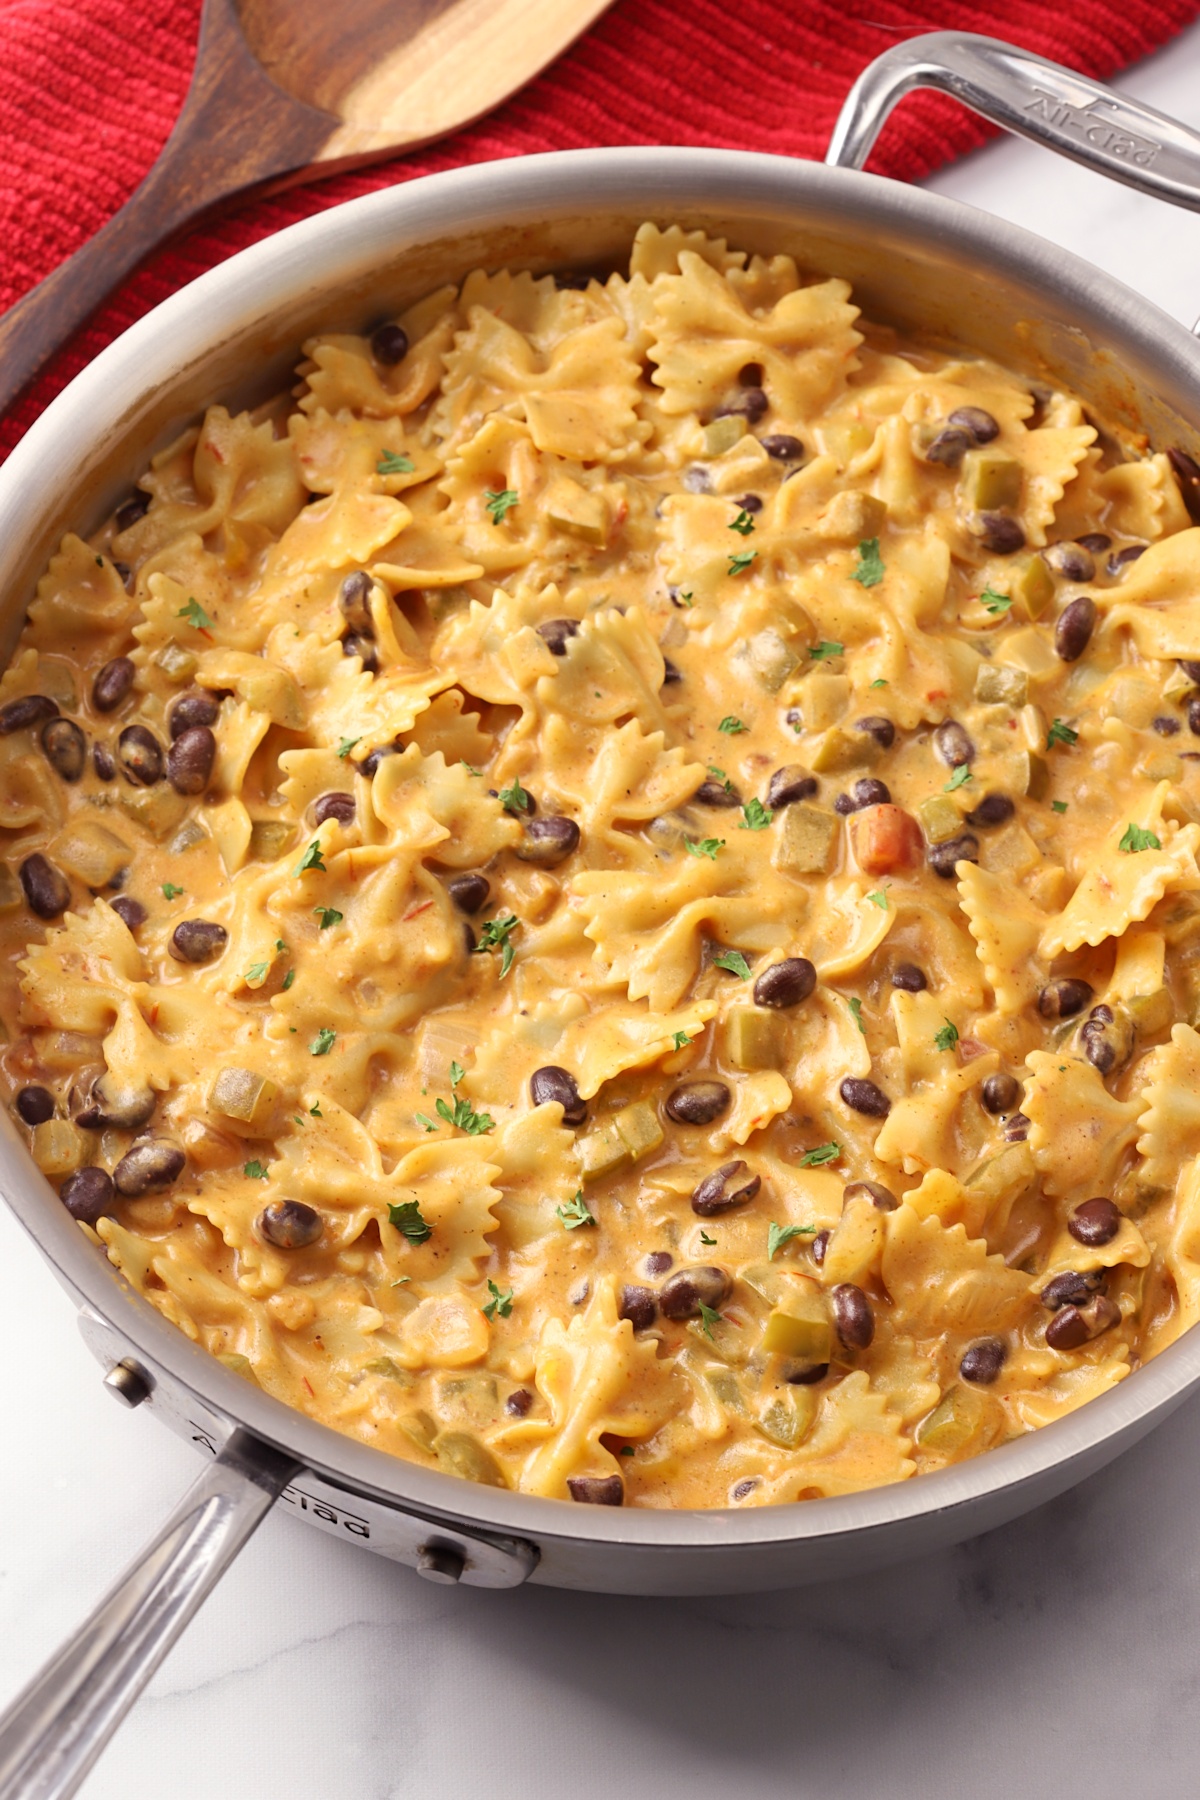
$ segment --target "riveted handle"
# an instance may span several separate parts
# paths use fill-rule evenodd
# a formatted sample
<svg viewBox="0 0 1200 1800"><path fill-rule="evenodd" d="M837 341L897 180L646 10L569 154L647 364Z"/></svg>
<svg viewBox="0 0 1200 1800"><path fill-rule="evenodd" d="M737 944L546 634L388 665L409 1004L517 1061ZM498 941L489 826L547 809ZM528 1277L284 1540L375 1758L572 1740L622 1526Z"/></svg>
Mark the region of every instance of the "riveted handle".
<svg viewBox="0 0 1200 1800"><path fill-rule="evenodd" d="M944 92L992 122L1131 187L1189 209L1200 211L1200 135L1172 118L1070 70L993 38L948 31L920 35L885 52L864 71L850 92L835 127L826 159L828 165L861 170L884 122L897 102L913 90L929 88Z"/></svg>

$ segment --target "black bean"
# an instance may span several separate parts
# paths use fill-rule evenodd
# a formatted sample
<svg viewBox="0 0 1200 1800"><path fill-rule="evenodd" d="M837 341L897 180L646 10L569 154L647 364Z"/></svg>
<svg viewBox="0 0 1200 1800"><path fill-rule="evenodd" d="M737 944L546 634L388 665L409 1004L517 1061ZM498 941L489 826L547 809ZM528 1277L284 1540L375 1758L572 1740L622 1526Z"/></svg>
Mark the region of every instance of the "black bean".
<svg viewBox="0 0 1200 1800"><path fill-rule="evenodd" d="M854 723L854 729L867 735L883 750L891 749L895 739L895 724L883 715L871 715L862 718Z"/></svg>
<svg viewBox="0 0 1200 1800"><path fill-rule="evenodd" d="M1111 546L1111 537L1103 533L1082 534L1076 541L1083 547L1095 555L1099 554Z"/></svg>
<svg viewBox="0 0 1200 1800"><path fill-rule="evenodd" d="M764 371L762 365L756 362L751 362L743 366L739 372L737 377L739 384L745 387L761 387L764 380Z"/></svg>
<svg viewBox="0 0 1200 1800"><path fill-rule="evenodd" d="M683 675L678 666L668 657L664 655L663 660L664 669L663 680L663 685L671 685L682 681Z"/></svg>
<svg viewBox="0 0 1200 1800"><path fill-rule="evenodd" d="M1126 1015L1117 1021L1110 1007L1102 1006L1093 1009L1080 1031L1080 1041L1086 1057L1102 1076L1107 1076L1127 1061L1134 1047L1134 1035Z"/></svg>
<svg viewBox="0 0 1200 1800"><path fill-rule="evenodd" d="M978 863L979 843L973 833L965 832L953 838L927 847L926 858L929 867L940 877L948 880L955 876L957 862L963 861Z"/></svg>
<svg viewBox="0 0 1200 1800"><path fill-rule="evenodd" d="M81 728L72 720L60 717L47 721L40 734L41 745L48 761L60 777L69 784L78 781L83 774L87 753L87 741Z"/></svg>
<svg viewBox="0 0 1200 1800"><path fill-rule="evenodd" d="M780 1009L791 1008L804 1002L812 993L816 984L816 971L812 961L802 957L792 957L771 965L758 976L754 984L753 997L756 1005Z"/></svg>
<svg viewBox="0 0 1200 1800"><path fill-rule="evenodd" d="M115 513L114 521L118 534L127 531L145 515L150 505L150 495L140 491L136 491Z"/></svg>
<svg viewBox="0 0 1200 1800"><path fill-rule="evenodd" d="M356 815L356 803L353 795L345 792L331 791L320 796L314 804L313 811L313 821L318 827L332 818L345 826L353 823Z"/></svg>
<svg viewBox="0 0 1200 1800"><path fill-rule="evenodd" d="M544 868L556 867L574 853L579 847L581 836L580 828L575 821L560 815L548 815L534 819L526 825L524 841L517 847L516 854L522 860Z"/></svg>
<svg viewBox="0 0 1200 1800"><path fill-rule="evenodd" d="M976 754L975 745L961 724L953 720L946 720L936 728L933 734L933 746L940 760L951 769L971 764Z"/></svg>
<svg viewBox="0 0 1200 1800"><path fill-rule="evenodd" d="M873 1313L869 1300L860 1288L853 1284L843 1283L834 1287L830 1295L838 1337L847 1348L866 1349L873 1341L875 1326Z"/></svg>
<svg viewBox="0 0 1200 1800"><path fill-rule="evenodd" d="M213 731L208 726L195 726L184 731L171 743L167 756L167 774L171 785L179 794L191 796L201 794L207 786L215 760L217 745Z"/></svg>
<svg viewBox="0 0 1200 1800"><path fill-rule="evenodd" d="M600 1477L572 1476L567 1478L567 1485L572 1501L609 1506L622 1506L624 1501L624 1484L619 1474Z"/></svg>
<svg viewBox="0 0 1200 1800"><path fill-rule="evenodd" d="M730 1499L735 1502L741 1501L749 1496L759 1485L758 1478L749 1477L743 1479L736 1483L730 1492Z"/></svg>
<svg viewBox="0 0 1200 1800"><path fill-rule="evenodd" d="M257 1221L257 1228L261 1236L275 1247L288 1250L307 1248L316 1242L322 1234L323 1222L321 1215L316 1209L302 1202L288 1199L278 1199L269 1203L260 1214Z"/></svg>
<svg viewBox="0 0 1200 1800"><path fill-rule="evenodd" d="M1007 1357L1007 1346L999 1338L990 1338L971 1346L960 1360L959 1373L964 1380L981 1385L990 1385L996 1380Z"/></svg>
<svg viewBox="0 0 1200 1800"><path fill-rule="evenodd" d="M1188 728L1192 735L1200 736L1200 696L1193 696L1186 703L1186 713Z"/></svg>
<svg viewBox="0 0 1200 1800"><path fill-rule="evenodd" d="M114 893L119 893L125 885L129 876L129 870L126 866L117 869L106 884L107 888Z"/></svg>
<svg viewBox="0 0 1200 1800"><path fill-rule="evenodd" d="M397 753L397 745L383 745L372 750L358 765L358 771L367 779L372 779L380 764L385 758Z"/></svg>
<svg viewBox="0 0 1200 1800"><path fill-rule="evenodd" d="M713 419L729 416L744 416L751 425L757 423L767 413L769 402L765 391L759 386L746 386L736 399L723 405L714 412Z"/></svg>
<svg viewBox="0 0 1200 1800"><path fill-rule="evenodd" d="M1064 540L1048 546L1042 553L1043 560L1053 572L1075 582L1090 582L1095 576L1095 563L1093 553L1080 543Z"/></svg>
<svg viewBox="0 0 1200 1800"><path fill-rule="evenodd" d="M224 951L228 936L226 928L214 921L192 919L181 922L175 929L169 943L169 952L176 960L197 964L206 964Z"/></svg>
<svg viewBox="0 0 1200 1800"><path fill-rule="evenodd" d="M559 618L546 621L536 627L538 635L542 637L552 654L558 657L565 656L568 640L578 635L579 627L577 621L567 618Z"/></svg>
<svg viewBox="0 0 1200 1800"><path fill-rule="evenodd" d="M1103 1285L1104 1271L1084 1272L1066 1271L1053 1278L1041 1291L1040 1298L1043 1304L1053 1311L1069 1304L1084 1306Z"/></svg>
<svg viewBox="0 0 1200 1800"><path fill-rule="evenodd" d="M120 733L117 744L117 757L123 773L134 785L151 786L162 778L164 767L164 757L161 745L151 731L143 725L135 724L127 727Z"/></svg>
<svg viewBox="0 0 1200 1800"><path fill-rule="evenodd" d="M659 1307L664 1316L674 1321L698 1316L701 1304L717 1310L732 1292L733 1281L727 1272L717 1267L700 1265L681 1269L666 1282L659 1293Z"/></svg>
<svg viewBox="0 0 1200 1800"><path fill-rule="evenodd" d="M891 1101L876 1084L866 1078L846 1077L840 1083L839 1091L842 1101L853 1110L869 1117L886 1117L890 1111Z"/></svg>
<svg viewBox="0 0 1200 1800"><path fill-rule="evenodd" d="M646 1273L652 1277L656 1277L666 1273L673 1263L673 1256L667 1251L656 1251L647 1254L644 1260L644 1266Z"/></svg>
<svg viewBox="0 0 1200 1800"><path fill-rule="evenodd" d="M127 896L121 896L110 902L114 912L121 918L131 932L135 931L146 919L147 915L145 907L135 899Z"/></svg>
<svg viewBox="0 0 1200 1800"><path fill-rule="evenodd" d="M112 1178L101 1168L93 1166L82 1169L67 1177L59 1191L60 1198L69 1213L75 1219L93 1226L110 1210L114 1199L114 1186Z"/></svg>
<svg viewBox="0 0 1200 1800"><path fill-rule="evenodd" d="M92 690L92 701L96 710L105 713L113 711L125 698L132 687L136 671L133 661L128 656L120 656L109 661L99 670L94 680Z"/></svg>
<svg viewBox="0 0 1200 1800"><path fill-rule="evenodd" d="M1132 563L1142 556L1149 545L1145 544L1131 544L1113 553L1108 557L1106 565L1107 571L1111 576L1116 576Z"/></svg>
<svg viewBox="0 0 1200 1800"><path fill-rule="evenodd" d="M361 633L345 637L342 644L343 654L348 657L360 657L364 673L378 673L379 663L375 645L366 635Z"/></svg>
<svg viewBox="0 0 1200 1800"><path fill-rule="evenodd" d="M1031 1126L1031 1121L1023 1112L1017 1111L1010 1116L1005 1122L1002 1131L1003 1138L1008 1142L1021 1142L1027 1139Z"/></svg>
<svg viewBox="0 0 1200 1800"><path fill-rule="evenodd" d="M1093 1198L1076 1207L1068 1220L1068 1231L1080 1243L1090 1248L1102 1247L1112 1241L1119 1231L1122 1221L1122 1216L1112 1200L1107 1198Z"/></svg>
<svg viewBox="0 0 1200 1800"><path fill-rule="evenodd" d="M949 426L965 430L970 434L975 445L982 445L991 441L999 435L1000 427L995 418L982 408L969 406L956 409L949 414L948 421Z"/></svg>
<svg viewBox="0 0 1200 1800"><path fill-rule="evenodd" d="M671 1091L665 1103L665 1110L669 1117L678 1123L697 1126L707 1125L724 1114L729 1107L731 1096L728 1086L719 1080L698 1080L680 1084Z"/></svg>
<svg viewBox="0 0 1200 1800"><path fill-rule="evenodd" d="M828 1362L812 1365L806 1365L793 1362L786 1363L782 1371L785 1382L790 1385L812 1385L822 1380L827 1375L829 1367Z"/></svg>
<svg viewBox="0 0 1200 1800"><path fill-rule="evenodd" d="M916 992L925 991L927 987L927 979L923 971L915 964L904 962L896 965L891 974L891 986L905 992Z"/></svg>
<svg viewBox="0 0 1200 1800"><path fill-rule="evenodd" d="M766 806L773 810L779 810L815 795L818 789L818 780L809 770L800 765L783 765L772 774L766 793Z"/></svg>
<svg viewBox="0 0 1200 1800"><path fill-rule="evenodd" d="M385 366L395 366L405 359L409 348L409 339L404 329L396 322L386 322L372 332L370 339L371 352L376 361Z"/></svg>
<svg viewBox="0 0 1200 1800"><path fill-rule="evenodd" d="M95 1080L87 1094L72 1097L72 1111L76 1124L85 1129L93 1130L109 1128L137 1130L149 1122L156 1108L157 1095L148 1087L122 1093L115 1090L110 1076L103 1074Z"/></svg>
<svg viewBox="0 0 1200 1800"><path fill-rule="evenodd" d="M1021 1092L1020 1084L1009 1072L996 1072L986 1078L980 1088L980 1099L985 1110L994 1115L1010 1113L1016 1106Z"/></svg>
<svg viewBox="0 0 1200 1800"><path fill-rule="evenodd" d="M711 807L732 808L743 805L741 791L731 782L711 778L705 780L696 791L692 798L698 804Z"/></svg>
<svg viewBox="0 0 1200 1800"><path fill-rule="evenodd" d="M64 875L38 851L22 861L19 870L20 881L29 907L39 918L50 919L59 917L70 903L70 886Z"/></svg>
<svg viewBox="0 0 1200 1800"><path fill-rule="evenodd" d="M1015 811L1015 804L1011 797L999 791L990 791L981 797L978 803L966 816L969 824L978 828L987 828L1003 824L1012 817Z"/></svg>
<svg viewBox="0 0 1200 1800"><path fill-rule="evenodd" d="M534 1397L532 1392L526 1388L517 1388L508 1397L505 1402L505 1411L508 1415L519 1418L527 1415L533 1403Z"/></svg>
<svg viewBox="0 0 1200 1800"><path fill-rule="evenodd" d="M804 447L800 440L790 434L772 434L760 439L762 447L771 459L783 461L798 461L804 456Z"/></svg>
<svg viewBox="0 0 1200 1800"><path fill-rule="evenodd" d="M851 790L855 810L860 810L877 805L890 804L891 798L890 791L884 782L874 777L865 777L856 781Z"/></svg>
<svg viewBox="0 0 1200 1800"><path fill-rule="evenodd" d="M1177 481L1187 511L1194 521L1200 519L1200 466L1192 456L1178 447L1171 447L1166 453Z"/></svg>
<svg viewBox="0 0 1200 1800"><path fill-rule="evenodd" d="M636 1285L624 1285L621 1290L618 1317L632 1322L635 1332L648 1329L654 1324L657 1314L657 1297L649 1288Z"/></svg>
<svg viewBox="0 0 1200 1800"><path fill-rule="evenodd" d="M1070 1351L1081 1347L1089 1341L1090 1334L1087 1323L1081 1311L1072 1303L1059 1310L1046 1326L1045 1339L1048 1346L1059 1351Z"/></svg>
<svg viewBox="0 0 1200 1800"><path fill-rule="evenodd" d="M468 956L474 954L478 946L477 935L472 925L465 919L462 923L462 935L465 951Z"/></svg>
<svg viewBox="0 0 1200 1800"><path fill-rule="evenodd" d="M1094 630L1097 616L1095 603L1089 596L1080 595L1067 604L1059 616L1055 627L1054 646L1057 655L1065 662L1074 662L1084 653Z"/></svg>
<svg viewBox="0 0 1200 1800"><path fill-rule="evenodd" d="M534 1071L530 1078L530 1094L535 1107L554 1101L561 1105L563 1124L573 1126L581 1125L587 1119L587 1103L580 1097L575 1079L567 1070L555 1065L546 1065Z"/></svg>
<svg viewBox="0 0 1200 1800"><path fill-rule="evenodd" d="M0 706L0 736L6 736L39 724L58 715L59 709L57 702L47 696L35 694L21 697Z"/></svg>
<svg viewBox="0 0 1200 1800"><path fill-rule="evenodd" d="M843 792L834 797L833 809L839 816L848 816L856 810L856 806L851 794Z"/></svg>
<svg viewBox="0 0 1200 1800"><path fill-rule="evenodd" d="M1063 977L1051 980L1040 991L1038 997L1038 1011L1042 1017L1050 1019L1073 1017L1089 1004L1093 996L1093 990L1088 983L1080 979Z"/></svg>
<svg viewBox="0 0 1200 1800"><path fill-rule="evenodd" d="M847 1204L858 1197L868 1199L879 1211L892 1211L897 1209L900 1203L895 1194L884 1185L871 1181L861 1180L847 1184L843 1190L843 1205Z"/></svg>
<svg viewBox="0 0 1200 1800"><path fill-rule="evenodd" d="M98 779L105 783L114 779L116 772L116 766L110 750L103 744L97 742L93 745L92 756L93 766Z"/></svg>
<svg viewBox="0 0 1200 1800"><path fill-rule="evenodd" d="M1159 715L1152 720L1152 727L1159 736L1169 737L1178 734L1181 729L1180 721L1171 716Z"/></svg>
<svg viewBox="0 0 1200 1800"><path fill-rule="evenodd" d="M924 450L924 460L928 463L956 468L961 462L966 451L973 447L975 441L970 433L962 428L949 426L939 431Z"/></svg>
<svg viewBox="0 0 1200 1800"><path fill-rule="evenodd" d="M982 511L977 516L977 534L983 546L994 554L1005 555L1012 554L1022 549L1026 542L1025 533L1019 521L1007 514L996 511Z"/></svg>
<svg viewBox="0 0 1200 1800"><path fill-rule="evenodd" d="M135 1197L167 1188L177 1180L186 1166L186 1158L183 1151L169 1140L148 1138L137 1142L119 1162L113 1172L113 1180L118 1192L127 1197Z"/></svg>
<svg viewBox="0 0 1200 1800"><path fill-rule="evenodd" d="M345 577L340 586L338 598L339 609L346 620L351 632L360 634L367 639L372 639L374 632L373 620L368 601L371 589L371 580L365 571L357 570Z"/></svg>
<svg viewBox="0 0 1200 1800"><path fill-rule="evenodd" d="M699 1216L707 1218L748 1203L757 1195L761 1187L761 1177L750 1173L745 1162L738 1158L723 1165L702 1179L694 1189L691 1199L692 1210Z"/></svg>
<svg viewBox="0 0 1200 1800"><path fill-rule="evenodd" d="M814 1236L811 1246L811 1254L814 1262L819 1266L823 1264L831 1233L829 1229L825 1229Z"/></svg>
<svg viewBox="0 0 1200 1800"><path fill-rule="evenodd" d="M212 727L219 715L219 704L213 694L203 689L193 689L178 697L168 710L168 727L170 739L175 740L188 730L199 727Z"/></svg>
<svg viewBox="0 0 1200 1800"><path fill-rule="evenodd" d="M447 890L452 900L459 910L469 915L477 914L485 904L490 894L490 884L482 874L473 872L452 878L447 885Z"/></svg>
<svg viewBox="0 0 1200 1800"><path fill-rule="evenodd" d="M706 467L701 464L692 464L684 472L682 478L683 487L689 492L706 493L711 490L711 477ZM673 604L683 605L678 599L679 589L669 587L668 592Z"/></svg>
<svg viewBox="0 0 1200 1800"><path fill-rule="evenodd" d="M33 1084L23 1087L17 1094L15 1104L18 1115L25 1124L32 1126L47 1122L54 1116L56 1105L54 1097L48 1089L40 1085Z"/></svg>

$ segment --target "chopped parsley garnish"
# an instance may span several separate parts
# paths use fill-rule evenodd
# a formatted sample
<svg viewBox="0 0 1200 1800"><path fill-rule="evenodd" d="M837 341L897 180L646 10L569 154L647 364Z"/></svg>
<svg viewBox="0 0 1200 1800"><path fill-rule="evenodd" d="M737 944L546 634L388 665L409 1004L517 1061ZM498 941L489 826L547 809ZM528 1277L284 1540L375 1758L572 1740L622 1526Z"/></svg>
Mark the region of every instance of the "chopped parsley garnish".
<svg viewBox="0 0 1200 1800"><path fill-rule="evenodd" d="M740 719L733 715L727 715L719 722L718 729L722 734L735 735L745 732L749 729Z"/></svg>
<svg viewBox="0 0 1200 1800"><path fill-rule="evenodd" d="M244 1164L243 1175L256 1180L264 1180L268 1178L268 1167L258 1160L254 1159Z"/></svg>
<svg viewBox="0 0 1200 1800"><path fill-rule="evenodd" d="M861 540L857 547L858 565L850 577L864 588L873 587L884 579L885 567L880 552L879 538Z"/></svg>
<svg viewBox="0 0 1200 1800"><path fill-rule="evenodd" d="M418 1245L427 1241L432 1235L432 1230L421 1214L419 1202L409 1201L399 1204L389 1204L389 1221L411 1244Z"/></svg>
<svg viewBox="0 0 1200 1800"><path fill-rule="evenodd" d="M334 908L318 906L312 909L313 913L319 917L319 929L323 931L341 922L344 917L343 913Z"/></svg>
<svg viewBox="0 0 1200 1800"><path fill-rule="evenodd" d="M416 1120L422 1125L426 1133L431 1133L436 1132L439 1128L436 1122L430 1119L427 1114L418 1111L415 1115Z"/></svg>
<svg viewBox="0 0 1200 1800"><path fill-rule="evenodd" d="M254 964L247 970L244 979L251 984L261 984L266 978L270 965L266 960Z"/></svg>
<svg viewBox="0 0 1200 1800"><path fill-rule="evenodd" d="M515 948L511 942L511 934L520 924L516 916L511 914L505 917L498 917L483 923L479 942L475 953L487 953L499 948L501 952L500 980L504 978L511 969L515 954Z"/></svg>
<svg viewBox="0 0 1200 1800"><path fill-rule="evenodd" d="M756 557L757 552L749 551L733 553L728 556L728 573L732 576L740 575L750 568Z"/></svg>
<svg viewBox="0 0 1200 1800"><path fill-rule="evenodd" d="M1059 744L1070 746L1076 744L1079 735L1078 731L1068 725L1061 719L1056 717L1049 728L1047 737L1046 748L1050 749Z"/></svg>
<svg viewBox="0 0 1200 1800"><path fill-rule="evenodd" d="M866 897L869 902L873 904L881 910L885 911L889 910L889 904L886 893L880 890L869 893Z"/></svg>
<svg viewBox="0 0 1200 1800"><path fill-rule="evenodd" d="M298 876L309 870L325 871L322 847L319 839L313 839L295 869L294 874Z"/></svg>
<svg viewBox="0 0 1200 1800"><path fill-rule="evenodd" d="M749 536L755 529L755 523L751 514L743 508L739 510L736 519L730 523L729 528L743 536Z"/></svg>
<svg viewBox="0 0 1200 1800"><path fill-rule="evenodd" d="M449 1124L472 1136L486 1133L494 1129L495 1120L489 1114L477 1112L465 1097L456 1097L452 1108L444 1099L439 1098L434 1105L439 1117Z"/></svg>
<svg viewBox="0 0 1200 1800"><path fill-rule="evenodd" d="M1162 848L1160 840L1155 833L1130 822L1118 845L1119 850L1128 853L1136 853L1148 850L1158 850Z"/></svg>
<svg viewBox="0 0 1200 1800"><path fill-rule="evenodd" d="M817 1167L838 1160L841 1155L841 1147L837 1142L831 1141L805 1152L798 1160L798 1167Z"/></svg>
<svg viewBox="0 0 1200 1800"><path fill-rule="evenodd" d="M165 898L169 901L184 894L185 890L181 887L174 884L168 881L162 884L162 892Z"/></svg>
<svg viewBox="0 0 1200 1800"><path fill-rule="evenodd" d="M943 791L950 792L962 787L972 780L972 774L968 764L964 763L955 766L949 780L945 785Z"/></svg>
<svg viewBox="0 0 1200 1800"><path fill-rule="evenodd" d="M735 975L743 981L749 979L751 972L748 964L743 954L736 950L717 952L712 959L715 965Z"/></svg>
<svg viewBox="0 0 1200 1800"><path fill-rule="evenodd" d="M506 1293L501 1291L495 1282L489 1278L486 1285L492 1298L481 1310L486 1318L493 1320L497 1317L506 1318L510 1316L514 1300L514 1290L510 1287Z"/></svg>
<svg viewBox="0 0 1200 1800"><path fill-rule="evenodd" d="M938 1051L944 1052L952 1050L959 1040L959 1033L956 1026L947 1018L943 1026L935 1033L934 1040L935 1046Z"/></svg>
<svg viewBox="0 0 1200 1800"><path fill-rule="evenodd" d="M323 1117L318 1101L313 1104L309 1111L310 1116L315 1117Z"/></svg>
<svg viewBox="0 0 1200 1800"><path fill-rule="evenodd" d="M497 491L489 490L485 491L486 509L490 515L494 524L499 525L510 510L518 504L519 495L516 490L505 488Z"/></svg>
<svg viewBox="0 0 1200 1800"><path fill-rule="evenodd" d="M214 621L194 598L190 598L185 606L179 609L176 616L183 619L196 630L204 630L212 626Z"/></svg>
<svg viewBox="0 0 1200 1800"><path fill-rule="evenodd" d="M830 659L844 654L844 645L840 642L824 640L809 649L810 659L820 661Z"/></svg>
<svg viewBox="0 0 1200 1800"><path fill-rule="evenodd" d="M868 685L873 689L887 686L889 684L886 678L876 678Z"/></svg>
<svg viewBox="0 0 1200 1800"><path fill-rule="evenodd" d="M452 1089L456 1088L459 1083L464 1079L465 1071L462 1065L453 1059L450 1064L450 1080Z"/></svg>
<svg viewBox="0 0 1200 1800"><path fill-rule="evenodd" d="M321 1028L316 1038L310 1045L310 1053L314 1056L323 1056L329 1053L336 1039L337 1032L330 1028Z"/></svg>
<svg viewBox="0 0 1200 1800"><path fill-rule="evenodd" d="M699 1320L699 1327L711 1341L713 1334L712 1329L714 1325L721 1322L722 1316L719 1311L710 1307L702 1302L698 1302Z"/></svg>
<svg viewBox="0 0 1200 1800"><path fill-rule="evenodd" d="M404 454L384 450L376 465L376 473L387 476L414 472L415 466L411 458Z"/></svg>
<svg viewBox="0 0 1200 1800"><path fill-rule="evenodd" d="M597 1221L590 1211L580 1188L569 1202L556 1208L556 1214L566 1229L571 1230L588 1225L595 1225Z"/></svg>
<svg viewBox="0 0 1200 1800"><path fill-rule="evenodd" d="M674 1049L677 1051L689 1046L691 1040L685 1031L676 1031L673 1035L673 1041Z"/></svg>
<svg viewBox="0 0 1200 1800"><path fill-rule="evenodd" d="M768 1237L768 1260L773 1260L780 1249L797 1236L815 1234L816 1226L781 1226L773 1222L769 1224Z"/></svg>
<svg viewBox="0 0 1200 1800"><path fill-rule="evenodd" d="M988 584L979 597L980 603L988 613L994 616L999 616L1009 611L1013 603L1012 597L995 590Z"/></svg>
<svg viewBox="0 0 1200 1800"><path fill-rule="evenodd" d="M498 797L506 811L514 814L530 810L532 803L531 795L522 787L518 777L515 777L509 787L499 790Z"/></svg>
<svg viewBox="0 0 1200 1800"><path fill-rule="evenodd" d="M725 841L712 838L696 841L684 837L684 850L689 854L696 857L705 857L710 860L715 861L720 848L724 846Z"/></svg>
<svg viewBox="0 0 1200 1800"><path fill-rule="evenodd" d="M862 1000L857 997L851 997L848 1002L848 1006L860 1034L865 1037L866 1030L862 1017Z"/></svg>
<svg viewBox="0 0 1200 1800"><path fill-rule="evenodd" d="M739 829L758 831L766 829L772 824L774 815L759 799L753 798L742 807L743 821Z"/></svg>
<svg viewBox="0 0 1200 1800"><path fill-rule="evenodd" d="M727 776L726 771L712 764L708 766L708 775L721 784L726 793L732 793L732 783Z"/></svg>
<svg viewBox="0 0 1200 1800"><path fill-rule="evenodd" d="M288 971L284 978L281 991L286 991L290 989L296 978L296 972L294 968Z"/></svg>
<svg viewBox="0 0 1200 1800"><path fill-rule="evenodd" d="M469 775L476 777L482 777L482 770L477 768L472 765L465 759L460 759L460 766L466 769Z"/></svg>
<svg viewBox="0 0 1200 1800"><path fill-rule="evenodd" d="M346 759L355 745L361 741L361 737L343 737L339 744L337 752L338 757L342 759Z"/></svg>
<svg viewBox="0 0 1200 1800"><path fill-rule="evenodd" d="M1068 809L1068 803L1060 800L1055 800L1051 802L1051 810L1059 814L1065 814Z"/></svg>
<svg viewBox="0 0 1200 1800"><path fill-rule="evenodd" d="M717 1239L713 1236L709 1235L701 1229L700 1234L700 1242L707 1247L712 1247L716 1245Z"/></svg>

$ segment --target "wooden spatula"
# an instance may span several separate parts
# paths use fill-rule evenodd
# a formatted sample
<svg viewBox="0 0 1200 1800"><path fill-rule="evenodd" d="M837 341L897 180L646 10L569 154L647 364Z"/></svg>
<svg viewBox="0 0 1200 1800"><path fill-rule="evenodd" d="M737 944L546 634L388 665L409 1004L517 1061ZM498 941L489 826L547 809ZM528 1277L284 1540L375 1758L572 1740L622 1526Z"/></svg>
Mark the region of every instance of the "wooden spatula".
<svg viewBox="0 0 1200 1800"><path fill-rule="evenodd" d="M205 0L194 77L175 129L142 185L98 233L0 319L0 412L51 354L146 253L215 202L252 186L274 191L447 136L498 105L554 59L610 4L612 0Z"/></svg>

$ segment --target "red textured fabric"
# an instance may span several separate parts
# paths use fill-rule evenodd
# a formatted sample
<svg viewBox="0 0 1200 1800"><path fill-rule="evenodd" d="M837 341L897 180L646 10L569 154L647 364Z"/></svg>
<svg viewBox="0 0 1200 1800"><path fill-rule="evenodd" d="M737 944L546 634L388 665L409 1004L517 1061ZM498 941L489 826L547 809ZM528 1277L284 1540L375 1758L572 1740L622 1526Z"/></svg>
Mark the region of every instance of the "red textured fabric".
<svg viewBox="0 0 1200 1800"><path fill-rule="evenodd" d="M7 452L54 394L111 339L168 294L235 251L288 224L361 193L447 167L542 151L604 145L651 143L731 147L813 158L822 156L840 104L855 77L875 55L898 40L938 28L970 29L998 36L1101 78L1169 39L1200 12L1198 0L808 0L620 0L577 45L504 107L446 142L270 199L230 203L145 264L71 341L0 424L0 457ZM194 56L201 0L0 0L0 311L12 303L99 227L130 194L161 149L184 97ZM872 166L892 176L915 180L988 135L980 120L935 95L906 100L886 129Z"/></svg>

